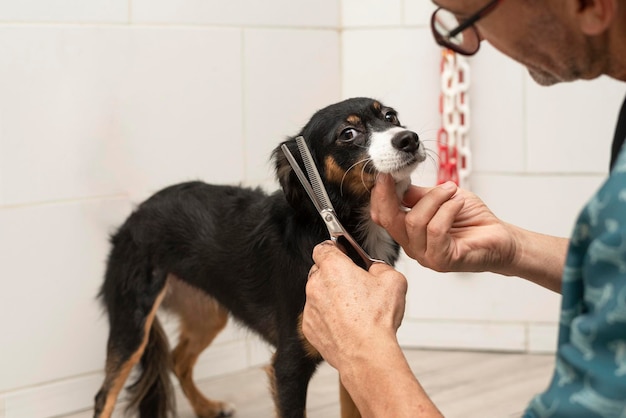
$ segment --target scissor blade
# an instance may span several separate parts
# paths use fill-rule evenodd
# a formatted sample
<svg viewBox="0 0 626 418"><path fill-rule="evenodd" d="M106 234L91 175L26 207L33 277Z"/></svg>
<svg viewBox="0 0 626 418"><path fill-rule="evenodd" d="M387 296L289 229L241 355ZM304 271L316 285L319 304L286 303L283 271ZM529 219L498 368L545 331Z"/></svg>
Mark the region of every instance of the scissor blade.
<svg viewBox="0 0 626 418"><path fill-rule="evenodd" d="M313 190L322 209L330 209L334 211L334 209L320 176L319 172L315 164L304 138L301 136L296 137L296 143L301 155Z"/></svg>
<svg viewBox="0 0 626 418"><path fill-rule="evenodd" d="M302 136L296 138L296 142L305 164L311 182L310 184L299 165L285 144L281 145L282 150L301 183L326 225L331 239L335 242L339 236L343 236L353 247L363 260L367 270L374 262L379 262L384 263L384 261L372 259L367 253L342 226L337 217L322 182L309 150ZM316 184L318 192L313 191Z"/></svg>
<svg viewBox="0 0 626 418"><path fill-rule="evenodd" d="M300 182L310 198L319 213L323 209L317 199L316 195L304 173L288 148L284 143L281 148L292 168L296 174Z"/></svg>

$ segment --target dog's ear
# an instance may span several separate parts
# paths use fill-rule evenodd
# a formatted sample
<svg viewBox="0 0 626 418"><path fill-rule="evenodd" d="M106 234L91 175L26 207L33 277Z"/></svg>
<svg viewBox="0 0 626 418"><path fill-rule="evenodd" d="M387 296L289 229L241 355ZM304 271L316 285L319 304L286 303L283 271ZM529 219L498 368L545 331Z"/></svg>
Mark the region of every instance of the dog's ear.
<svg viewBox="0 0 626 418"><path fill-rule="evenodd" d="M292 168L282 149L282 144L286 145L289 150L301 167L303 166L298 148L294 138L285 141L275 148L272 154L272 159L274 163L277 178L288 202L294 209L301 210L309 199L304 189Z"/></svg>

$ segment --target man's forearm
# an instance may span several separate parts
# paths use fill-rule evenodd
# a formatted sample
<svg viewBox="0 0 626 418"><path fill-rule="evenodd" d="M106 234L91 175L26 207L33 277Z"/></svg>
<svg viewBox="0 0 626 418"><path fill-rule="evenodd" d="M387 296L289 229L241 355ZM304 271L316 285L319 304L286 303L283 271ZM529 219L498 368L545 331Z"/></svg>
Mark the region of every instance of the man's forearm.
<svg viewBox="0 0 626 418"><path fill-rule="evenodd" d="M513 263L496 272L506 275L513 276L517 276L526 279L556 292L560 293L563 269L569 243L568 239L541 234L510 225L516 237L516 254Z"/></svg>
<svg viewBox="0 0 626 418"><path fill-rule="evenodd" d="M400 348L395 340L391 341L372 341L372 345L365 350L363 355L355 355L348 364L340 369L340 377L343 384L352 397L360 412L364 418L393 417L397 418L412 417L439 418L443 416L429 398L413 374Z"/></svg>

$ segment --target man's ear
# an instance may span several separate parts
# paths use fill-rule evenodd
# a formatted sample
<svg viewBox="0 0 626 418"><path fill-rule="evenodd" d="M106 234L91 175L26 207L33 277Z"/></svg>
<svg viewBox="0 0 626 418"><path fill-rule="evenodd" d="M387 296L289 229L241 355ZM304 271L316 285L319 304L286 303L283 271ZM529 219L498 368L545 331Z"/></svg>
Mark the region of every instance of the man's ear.
<svg viewBox="0 0 626 418"><path fill-rule="evenodd" d="M607 31L614 19L617 12L617 0L573 0L569 3L576 4L577 9L575 12L579 27L585 35L592 36L597 36Z"/></svg>

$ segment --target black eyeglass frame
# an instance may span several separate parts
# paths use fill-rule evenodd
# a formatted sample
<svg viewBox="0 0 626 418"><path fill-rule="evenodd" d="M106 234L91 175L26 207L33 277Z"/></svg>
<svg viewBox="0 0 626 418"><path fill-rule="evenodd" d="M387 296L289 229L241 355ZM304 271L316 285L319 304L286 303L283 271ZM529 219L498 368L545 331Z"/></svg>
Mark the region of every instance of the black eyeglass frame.
<svg viewBox="0 0 626 418"><path fill-rule="evenodd" d="M431 30L436 41L439 45L452 50L463 55L470 56L475 54L479 50L480 44L479 35L474 25L478 21L491 13L502 0L492 0L471 16L445 35L441 34L436 28L435 21L436 14L441 10L449 11L441 7L437 8L433 13L431 17ZM471 27L475 35L479 40L477 43L476 49L472 51L464 50L448 40L453 37Z"/></svg>

